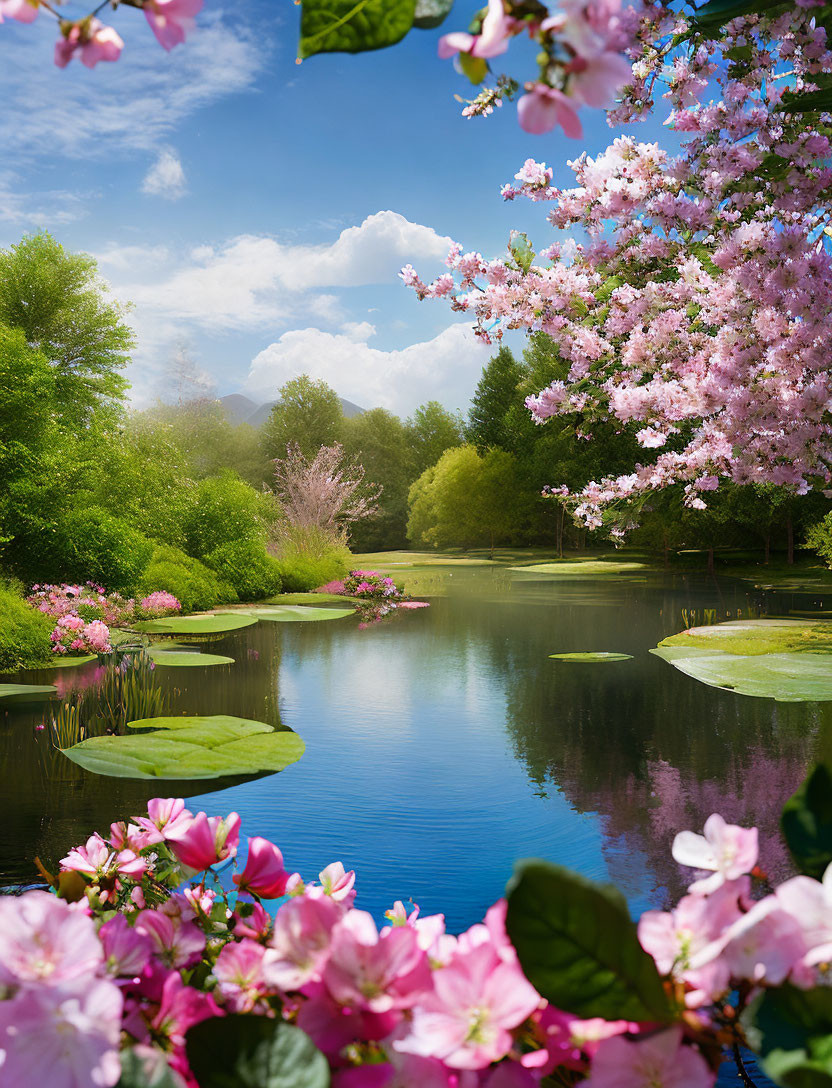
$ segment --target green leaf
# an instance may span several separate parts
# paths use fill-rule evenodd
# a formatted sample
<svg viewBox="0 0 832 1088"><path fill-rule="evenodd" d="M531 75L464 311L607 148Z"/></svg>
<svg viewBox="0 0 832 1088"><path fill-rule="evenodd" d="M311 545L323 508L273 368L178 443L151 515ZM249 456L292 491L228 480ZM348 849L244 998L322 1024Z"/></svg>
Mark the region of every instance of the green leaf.
<svg viewBox="0 0 832 1088"><path fill-rule="evenodd" d="M244 610L244 614L258 620L277 622L314 622L333 620L355 615L355 608L337 608L323 607L317 608L298 605L294 606L287 605L267 608L253 608Z"/></svg>
<svg viewBox="0 0 832 1088"><path fill-rule="evenodd" d="M49 698L57 692L55 685L34 685L3 683L0 687L0 700L7 702L23 703L37 701Z"/></svg>
<svg viewBox="0 0 832 1088"><path fill-rule="evenodd" d="M624 898L614 886L597 884L555 864L536 860L519 862L508 888L507 930L527 977L544 998L561 1009L581 1017L666 1022L674 1015L653 959L641 947Z"/></svg>
<svg viewBox="0 0 832 1088"><path fill-rule="evenodd" d="M786 110L793 113L814 112L827 112L832 111L832 88L826 88L810 92L790 92L784 95L783 104Z"/></svg>
<svg viewBox="0 0 832 1088"><path fill-rule="evenodd" d="M512 257L524 273L528 273L534 259L535 255L534 251L528 238L525 233L512 230L510 235L510 239L508 248Z"/></svg>
<svg viewBox="0 0 832 1088"><path fill-rule="evenodd" d="M806 778L791 798L785 803L781 818L781 826L788 847L801 873L820 879L828 865L832 862L832 774L827 766L819 763Z"/></svg>
<svg viewBox="0 0 832 1088"><path fill-rule="evenodd" d="M487 61L468 53L460 53L458 56L459 65L462 71L473 85L479 85L484 81L488 73L488 65Z"/></svg>
<svg viewBox="0 0 832 1088"><path fill-rule="evenodd" d="M632 655L623 653L604 651L596 652L584 652L562 653L549 655L550 660L551 659L580 663L589 663L619 661L632 659Z"/></svg>
<svg viewBox="0 0 832 1088"><path fill-rule="evenodd" d="M106 736L90 738L62 751L73 762L94 773L112 777L140 779L202 779L280 771L301 757L305 749L304 741L291 730L276 731L265 723L228 716L219 715L200 717L169 717L144 719L127 723L129 728L138 732L125 736Z"/></svg>
<svg viewBox="0 0 832 1088"><path fill-rule="evenodd" d="M151 620L140 621L133 624L136 630L149 633L187 635L212 634L224 633L247 627L257 622L256 618L245 611L236 611L205 615L183 616L174 616Z"/></svg>
<svg viewBox="0 0 832 1088"><path fill-rule="evenodd" d="M77 667L97 660L97 654L76 656L68 655L56 655L50 660L48 664L36 666L39 669L47 669L58 668Z"/></svg>
<svg viewBox="0 0 832 1088"><path fill-rule="evenodd" d="M706 25L710 28L723 25L733 19L751 12L759 12L778 5L783 0L710 0L696 9L693 17L693 22L696 27Z"/></svg>
<svg viewBox="0 0 832 1088"><path fill-rule="evenodd" d="M708 685L744 695L772 699L783 702L832 701L832 654L804 652L760 654L754 656L725 653L704 648L680 646L662 646L649 651L668 662L685 674Z"/></svg>
<svg viewBox="0 0 832 1088"><path fill-rule="evenodd" d="M832 1084L832 989L825 987L803 991L787 983L778 989L768 989L752 1009L752 1019L765 1072L779 1084L794 1088L830 1088Z"/></svg>
<svg viewBox="0 0 832 1088"><path fill-rule="evenodd" d="M169 1067L163 1053L149 1048L146 1053L140 1054L131 1049L122 1050L120 1054L122 1075L116 1088L181 1088L181 1082Z"/></svg>
<svg viewBox="0 0 832 1088"><path fill-rule="evenodd" d="M149 656L156 665L172 667L203 667L216 665L233 664L235 659L226 656L216 655L197 652L177 651L150 646L147 652Z"/></svg>
<svg viewBox="0 0 832 1088"><path fill-rule="evenodd" d="M341 52L356 53L388 47L400 41L413 27L416 0L303 0L298 55L302 58L325 52Z"/></svg>
<svg viewBox="0 0 832 1088"><path fill-rule="evenodd" d="M328 1088L330 1082L329 1063L305 1033L281 1020L252 1015L237 1014L203 1021L186 1033L186 1051L189 1064L201 1088Z"/></svg>
<svg viewBox="0 0 832 1088"><path fill-rule="evenodd" d="M434 29L442 24L452 9L454 0L416 0L415 12L413 22L414 28L427 29Z"/></svg>

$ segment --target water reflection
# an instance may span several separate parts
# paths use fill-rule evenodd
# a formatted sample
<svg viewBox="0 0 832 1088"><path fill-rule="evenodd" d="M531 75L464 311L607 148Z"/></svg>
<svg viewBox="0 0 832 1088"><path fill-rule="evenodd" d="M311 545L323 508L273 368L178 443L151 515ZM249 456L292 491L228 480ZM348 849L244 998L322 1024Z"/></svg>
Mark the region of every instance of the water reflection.
<svg viewBox="0 0 832 1088"><path fill-rule="evenodd" d="M468 925L500 894L517 856L540 855L622 883L636 909L680 893L679 874L668 853L672 837L681 827L699 827L712 811L761 826L764 863L776 877L788 868L776 831L779 810L827 735L832 704L777 704L703 686L646 652L686 624L682 616L753 614L762 601L737 583L716 585L681 577L657 578L636 572L627 581L552 579L495 568L470 567L444 573L432 567L407 589L417 595L441 588L429 607L358 630L360 619L308 624L258 624L220 642L216 651L236 658L235 666L167 671L175 712L235 714L295 728L308 743L305 758L282 773L206 794L205 783L190 784L195 803L215 811L239 810L247 830L276 839L291 865L310 877L335 857L359 871L360 905L376 912L411 894L426 911L445 909L452 927ZM52 860L88 831L139 809L155 784L97 778L71 766L47 773L40 758L35 711L12 707L0 723L4 786L0 800L0 872L5 880L22 879L34 852ZM549 661L548 653L607 649L636 655L632 661L592 666Z"/></svg>

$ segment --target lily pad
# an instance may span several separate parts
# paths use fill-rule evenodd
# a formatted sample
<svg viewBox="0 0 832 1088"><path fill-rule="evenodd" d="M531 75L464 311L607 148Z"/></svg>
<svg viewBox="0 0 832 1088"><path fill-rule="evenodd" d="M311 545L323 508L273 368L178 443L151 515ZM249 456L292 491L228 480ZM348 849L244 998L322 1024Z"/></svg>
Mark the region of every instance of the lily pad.
<svg viewBox="0 0 832 1088"><path fill-rule="evenodd" d="M174 667L202 667L218 665L233 664L235 659L226 656L203 653L196 651L183 651L168 649L161 649L157 646L150 646L147 652L154 663L159 666Z"/></svg>
<svg viewBox="0 0 832 1088"><path fill-rule="evenodd" d="M762 619L733 621L707 626L694 627L659 642L659 648L676 647L704 649L712 653L721 652L744 656L810 652L817 653L832 653L832 623L784 618L760 618Z"/></svg>
<svg viewBox="0 0 832 1088"><path fill-rule="evenodd" d="M31 685L10 683L8 684L0 684L0 701L19 703L37 701L49 698L57 692L55 685Z"/></svg>
<svg viewBox="0 0 832 1088"><path fill-rule="evenodd" d="M344 618L355 614L354 608L311 607L296 605L286 605L270 607L247 609L242 613L255 619L276 622L323 621Z"/></svg>
<svg viewBox="0 0 832 1088"><path fill-rule="evenodd" d="M771 698L781 702L826 701L832 700L832 653L795 652L754 654L731 654L699 647L663 645L651 651L685 674L708 685L748 696Z"/></svg>
<svg viewBox="0 0 832 1088"><path fill-rule="evenodd" d="M97 655L93 655L63 656L56 655L50 660L48 664L38 666L38 669L64 668L81 666L97 660Z"/></svg>
<svg viewBox="0 0 832 1088"><path fill-rule="evenodd" d="M239 611L205 615L183 616L174 616L137 622L134 626L137 630L149 633L190 635L215 634L230 632L252 625L257 622L257 617L247 611Z"/></svg>
<svg viewBox="0 0 832 1088"><path fill-rule="evenodd" d="M579 663L592 663L628 660L632 659L633 655L623 653L603 651L597 652L580 652L555 654L549 655L550 659L574 662Z"/></svg>
<svg viewBox="0 0 832 1088"><path fill-rule="evenodd" d="M132 735L91 738L62 751L70 760L92 772L113 777L140 779L206 779L228 776L278 772L299 759L305 750L304 741L291 730L276 731L266 723L221 715L200 717L170 717L143 719L128 723L128 728L137 731Z"/></svg>
<svg viewBox="0 0 832 1088"><path fill-rule="evenodd" d="M506 568L519 573L557 575L571 578L576 577L600 577L623 578L628 580L642 576L654 569L644 563L631 560L562 560L558 561L514 566Z"/></svg>

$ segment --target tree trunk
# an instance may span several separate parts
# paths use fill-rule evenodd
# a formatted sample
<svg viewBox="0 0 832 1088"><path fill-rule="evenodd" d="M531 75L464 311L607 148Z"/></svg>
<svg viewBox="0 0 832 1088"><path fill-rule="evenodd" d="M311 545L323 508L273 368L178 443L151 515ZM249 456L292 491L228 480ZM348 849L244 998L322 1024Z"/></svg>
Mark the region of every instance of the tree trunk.
<svg viewBox="0 0 832 1088"><path fill-rule="evenodd" d="M562 559L564 555L563 541L564 533L565 511L565 507L561 504L557 517L556 542L557 540L557 558Z"/></svg>
<svg viewBox="0 0 832 1088"><path fill-rule="evenodd" d="M708 550L707 570L709 574L714 574L715 570L714 555L714 548L710 547Z"/></svg>
<svg viewBox="0 0 832 1088"><path fill-rule="evenodd" d="M787 562L790 566L794 564L794 531L791 513L788 514L787 521Z"/></svg>
<svg viewBox="0 0 832 1088"><path fill-rule="evenodd" d="M764 565L769 565L770 559L770 542L771 538L770 533L767 533L764 539Z"/></svg>
<svg viewBox="0 0 832 1088"><path fill-rule="evenodd" d="M493 560L494 558L494 533L491 529L490 536L490 559Z"/></svg>

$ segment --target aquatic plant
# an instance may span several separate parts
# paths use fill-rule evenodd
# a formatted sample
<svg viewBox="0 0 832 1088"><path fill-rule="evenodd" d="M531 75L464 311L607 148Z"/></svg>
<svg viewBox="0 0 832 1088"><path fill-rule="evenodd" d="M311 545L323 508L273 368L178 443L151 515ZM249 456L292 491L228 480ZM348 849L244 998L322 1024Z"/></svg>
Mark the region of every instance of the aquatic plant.
<svg viewBox="0 0 832 1088"><path fill-rule="evenodd" d="M669 911L648 910L635 923L620 892L543 861L521 862L501 899L465 934L447 934L444 919L395 902L380 928L372 915L355 908L356 874L334 861L309 882L285 864L283 852L269 840L254 836L242 852L241 817L190 813L181 798L154 798L144 813L87 839L66 853L50 893L38 890L0 900L0 1055L15 1084L30 1085L42 1053L51 1079L80 1088L112 1088L120 1080L194 1087L214 1084L319 1086L393 1088L532 1088L539 1084L586 1084L587 1088L711 1088L726 1051L754 1044L768 1074L784 1086L832 1083L828 976L832 923L832 841L828 811L832 769L819 765L783 809L783 832L801 874L773 888L758 867L758 833L710 816L702 834L680 830L671 847L676 863L694 872L687 894Z"/></svg>

